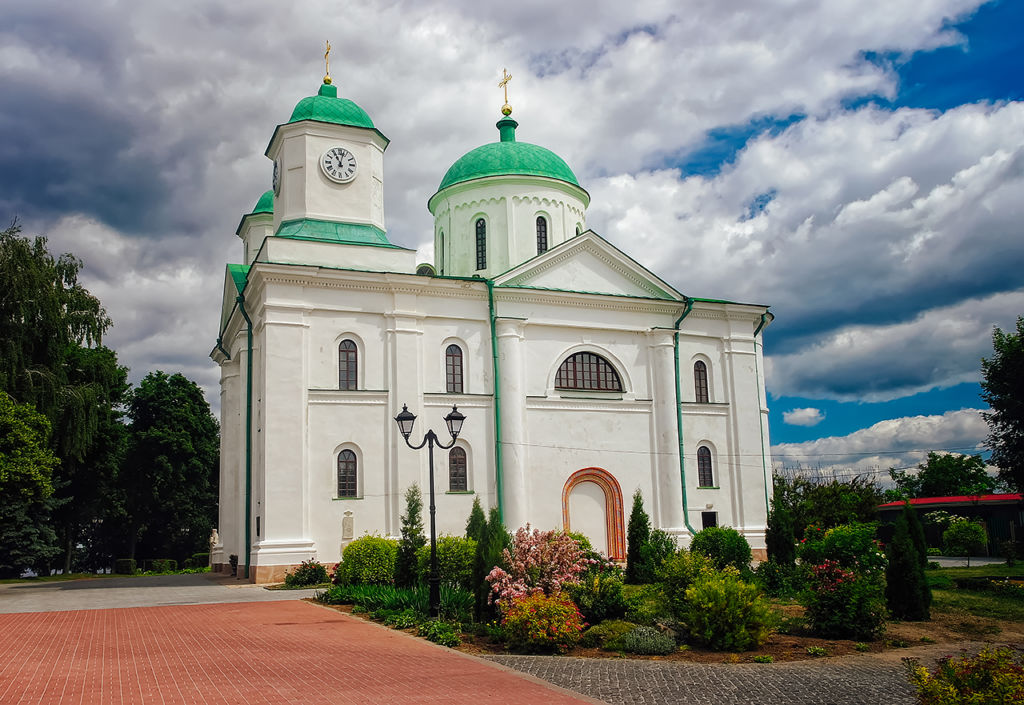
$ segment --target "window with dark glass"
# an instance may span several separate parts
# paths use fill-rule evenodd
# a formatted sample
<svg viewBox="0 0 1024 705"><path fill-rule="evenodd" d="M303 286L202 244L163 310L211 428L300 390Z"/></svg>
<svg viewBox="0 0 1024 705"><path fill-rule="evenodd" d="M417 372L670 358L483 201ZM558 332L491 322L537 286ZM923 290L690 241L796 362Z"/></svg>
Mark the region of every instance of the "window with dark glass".
<svg viewBox="0 0 1024 705"><path fill-rule="evenodd" d="M717 512L713 511L701 511L702 524L702 528L706 528L717 527L718 523L717 516Z"/></svg>
<svg viewBox="0 0 1024 705"><path fill-rule="evenodd" d="M445 357L446 379L446 391L450 393L461 393L464 391L463 384L463 357L461 348L453 344L446 347Z"/></svg>
<svg viewBox="0 0 1024 705"><path fill-rule="evenodd" d="M696 402L701 403L708 403L709 399L708 376L706 364L702 361L697 361L694 365L694 378L696 397Z"/></svg>
<svg viewBox="0 0 1024 705"><path fill-rule="evenodd" d="M713 487L714 483L711 452L706 446L700 446L697 451L698 479L698 483L700 487Z"/></svg>
<svg viewBox="0 0 1024 705"><path fill-rule="evenodd" d="M467 478L467 456L465 450L460 447L454 447L449 454L449 491L456 492L467 491L468 487Z"/></svg>
<svg viewBox="0 0 1024 705"><path fill-rule="evenodd" d="M540 254L544 253L548 248L547 220L542 216L537 216L536 221L537 247L537 253Z"/></svg>
<svg viewBox="0 0 1024 705"><path fill-rule="evenodd" d="M593 353L581 352L570 356L561 364L557 372L555 386L559 389L604 391L622 391L620 379L616 371L608 361Z"/></svg>
<svg viewBox="0 0 1024 705"><path fill-rule="evenodd" d="M339 390L352 390L357 389L358 353L356 344L351 339L345 339L339 345Z"/></svg>
<svg viewBox="0 0 1024 705"><path fill-rule="evenodd" d="M337 497L357 497L357 461L355 453L351 450L345 449L340 452L338 456L337 481Z"/></svg>
<svg viewBox="0 0 1024 705"><path fill-rule="evenodd" d="M487 268L486 249L486 224L483 218L477 220L475 225L476 233L476 269L479 270Z"/></svg>

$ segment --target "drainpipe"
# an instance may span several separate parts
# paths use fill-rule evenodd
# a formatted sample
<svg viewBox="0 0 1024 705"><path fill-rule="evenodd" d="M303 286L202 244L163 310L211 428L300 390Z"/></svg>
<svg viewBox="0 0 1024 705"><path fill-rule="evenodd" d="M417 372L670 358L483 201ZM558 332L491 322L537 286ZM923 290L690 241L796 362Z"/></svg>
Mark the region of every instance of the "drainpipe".
<svg viewBox="0 0 1024 705"><path fill-rule="evenodd" d="M495 470L498 516L503 521L503 458L500 403L500 385L499 356L497 347L496 326L496 312L494 299L493 282L490 278L486 282L488 293L490 329L492 352L494 415L495 450Z"/></svg>
<svg viewBox="0 0 1024 705"><path fill-rule="evenodd" d="M761 441L763 474L765 494L766 509L767 513L771 511L769 492L769 481L767 472L766 459L764 449L764 421L761 409L760 386L760 376L757 355L757 338L761 331L770 319L771 314L766 311L762 316L759 324L754 332L754 350L755 372L755 382L757 386L759 428ZM766 399L764 404L767 405Z"/></svg>
<svg viewBox="0 0 1024 705"><path fill-rule="evenodd" d="M676 410L677 422L677 431L679 446L679 458L682 495L682 502L684 514L684 523L687 529L691 532L691 536L697 532L689 522L687 500L687 493L685 472L683 427L682 416L682 405L680 382L679 349L679 327L682 322L690 313L694 303L693 299L686 297L686 306L679 318L674 323L675 332L673 336Z"/></svg>
<svg viewBox="0 0 1024 705"><path fill-rule="evenodd" d="M246 440L245 463L246 472L245 489L245 561L244 576L246 580L250 578L251 540L251 495L252 473L252 383L253 343L253 329L252 322L245 309L244 296L240 293L236 299L239 309L247 325L247 366L246 389Z"/></svg>

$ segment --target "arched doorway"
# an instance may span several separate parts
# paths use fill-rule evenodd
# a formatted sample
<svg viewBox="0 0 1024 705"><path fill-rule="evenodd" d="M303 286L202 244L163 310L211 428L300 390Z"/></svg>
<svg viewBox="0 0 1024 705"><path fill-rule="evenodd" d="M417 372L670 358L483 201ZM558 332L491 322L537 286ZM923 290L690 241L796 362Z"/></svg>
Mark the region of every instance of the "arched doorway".
<svg viewBox="0 0 1024 705"><path fill-rule="evenodd" d="M576 471L567 480L563 488L562 499L563 526L566 531L575 530L588 535L594 545L595 550L603 550L611 560L625 560L626 556L623 504L621 489L615 477L601 468L591 467Z"/></svg>

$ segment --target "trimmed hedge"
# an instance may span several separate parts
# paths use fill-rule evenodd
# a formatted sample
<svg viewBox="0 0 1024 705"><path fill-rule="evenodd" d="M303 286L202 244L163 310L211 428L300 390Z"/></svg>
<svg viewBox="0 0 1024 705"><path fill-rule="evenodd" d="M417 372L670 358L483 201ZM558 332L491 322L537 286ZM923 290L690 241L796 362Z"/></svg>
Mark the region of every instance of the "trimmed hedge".
<svg viewBox="0 0 1024 705"><path fill-rule="evenodd" d="M388 585L393 584L398 545L398 541L374 535L366 535L351 542L344 550L342 563L336 568L335 582L338 582L336 573L341 573L345 582L352 584L369 584Z"/></svg>

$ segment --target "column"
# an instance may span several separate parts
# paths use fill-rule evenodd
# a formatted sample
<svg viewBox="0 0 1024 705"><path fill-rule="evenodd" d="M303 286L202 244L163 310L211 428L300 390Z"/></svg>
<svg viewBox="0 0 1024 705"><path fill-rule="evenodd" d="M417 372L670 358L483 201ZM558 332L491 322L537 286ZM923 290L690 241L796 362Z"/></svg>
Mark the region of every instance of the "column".
<svg viewBox="0 0 1024 705"><path fill-rule="evenodd" d="M654 520L657 526L666 529L683 529L682 492L679 459L678 419L673 338L674 332L665 330L653 330L648 333L648 344L652 371L654 410L653 418L656 460L656 476L651 483L655 493L652 503L655 513Z"/></svg>
<svg viewBox="0 0 1024 705"><path fill-rule="evenodd" d="M523 329L526 321L519 319L497 319L496 324L500 376L495 385L500 385L501 405L501 439L503 458L503 489L504 521L507 528L512 531L526 524L529 517L529 501L527 475L527 460L525 417L525 381Z"/></svg>

